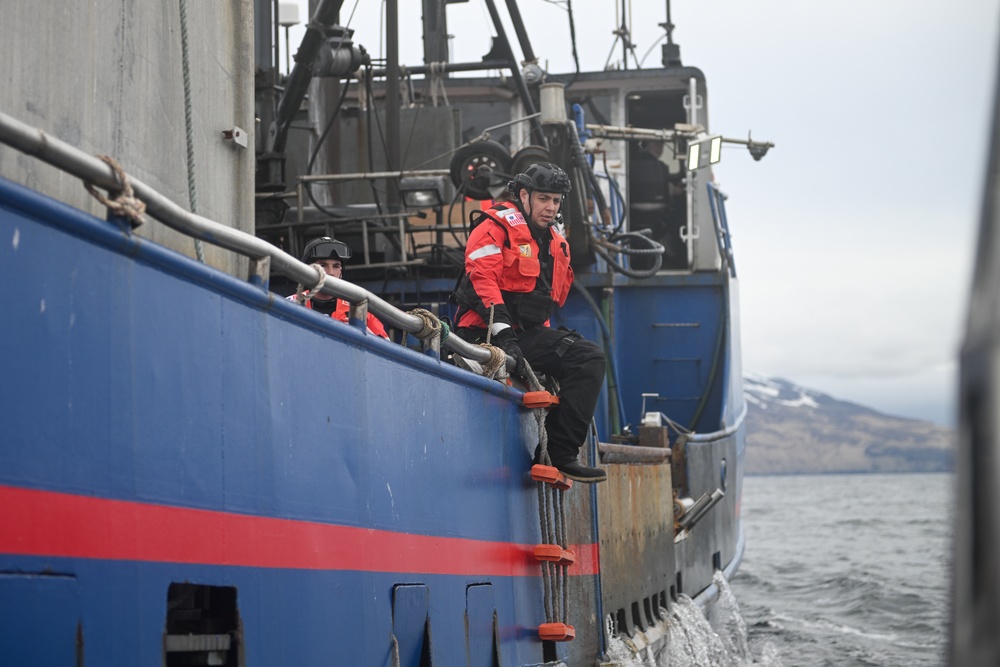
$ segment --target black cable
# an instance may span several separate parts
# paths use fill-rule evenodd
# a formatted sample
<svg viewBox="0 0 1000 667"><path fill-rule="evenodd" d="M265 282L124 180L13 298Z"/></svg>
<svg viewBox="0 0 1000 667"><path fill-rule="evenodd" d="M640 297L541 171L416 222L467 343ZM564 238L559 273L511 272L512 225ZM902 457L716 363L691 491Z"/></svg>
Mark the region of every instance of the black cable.
<svg viewBox="0 0 1000 667"><path fill-rule="evenodd" d="M387 168L394 166L390 156L388 146L377 110L374 115L375 123L379 133L379 137L383 150L386 161ZM371 83L369 79L368 83L370 106L374 107L375 103L374 96L371 87ZM401 169L401 164L397 167Z"/></svg>
<svg viewBox="0 0 1000 667"><path fill-rule="evenodd" d="M371 77L366 77L366 93L368 98L368 102L366 111L367 115L366 130L367 135L366 139L368 159L370 168L374 170L374 158L372 136L372 124L371 119L374 107L374 97L371 85ZM381 216L383 210L374 181L369 180L374 200L378 212ZM375 116L377 121L377 110L375 110Z"/></svg>
<svg viewBox="0 0 1000 667"><path fill-rule="evenodd" d="M571 87L576 81L580 73L580 65L577 50L575 26L571 0L566 0L570 31L571 38L572 54L575 66L575 71L571 80L566 86L567 89Z"/></svg>
<svg viewBox="0 0 1000 667"><path fill-rule="evenodd" d="M454 207L461 197L462 203L461 217L464 227L466 219L465 214L465 209L464 196L467 186L467 181L463 179L462 183L456 190L455 194L450 203L448 214L448 227L449 231L455 240L457 244L464 247L467 242L467 238L463 241L458 235L456 230L452 222Z"/></svg>
<svg viewBox="0 0 1000 667"><path fill-rule="evenodd" d="M619 220L614 229L610 230L610 234L616 234L620 232L626 220L627 214L627 209L625 200L616 181L608 174L605 175L609 183L609 187L612 193L619 204L621 210L621 214Z"/></svg>
<svg viewBox="0 0 1000 667"><path fill-rule="evenodd" d="M350 83L349 78L345 83L340 98L323 131L317 141L309 160L306 172L308 175L312 175L315 162L321 147L330 132L346 98ZM335 218L339 216L326 208L317 201L312 191L313 182L307 180L305 189L308 197L316 209L329 216Z"/></svg>
<svg viewBox="0 0 1000 667"><path fill-rule="evenodd" d="M649 278L656 274L661 268L665 247L661 244L642 233L634 231L618 234L614 234L606 241L592 237L594 250L603 258L613 270L629 277L639 279ZM624 255L655 255L653 267L643 270L635 270L620 263L611 256L609 249ZM630 245L636 240L641 240L650 247L644 248L634 248ZM624 241L624 244L615 245L615 242Z"/></svg>
<svg viewBox="0 0 1000 667"><path fill-rule="evenodd" d="M615 233L619 233L624 225L627 215L627 209L625 200L615 179L611 175L607 163L607 152L603 152L603 162L605 173L609 183L609 188L617 198L620 207L621 213L618 223L613 231Z"/></svg>

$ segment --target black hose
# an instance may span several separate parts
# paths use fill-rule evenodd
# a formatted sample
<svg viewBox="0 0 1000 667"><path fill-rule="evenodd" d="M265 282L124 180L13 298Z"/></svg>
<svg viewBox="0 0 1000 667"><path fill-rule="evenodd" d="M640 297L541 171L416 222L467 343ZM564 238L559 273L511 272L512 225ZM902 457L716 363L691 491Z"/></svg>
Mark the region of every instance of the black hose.
<svg viewBox="0 0 1000 667"><path fill-rule="evenodd" d="M665 249L663 245L643 234L638 232L627 232L612 235L607 242L592 236L594 249L608 264L615 271L632 278L642 279L654 276L661 269L663 254ZM637 270L624 266L612 257L609 251L627 255L655 255L653 266L648 269ZM644 248L634 248L629 246L635 240L641 240L650 247ZM625 245L617 245L614 241L625 241Z"/></svg>
<svg viewBox="0 0 1000 667"><path fill-rule="evenodd" d="M370 168L374 169L374 159L372 135L372 116L374 111L375 120L378 124L378 118L377 109L374 108L375 104L374 96L371 85L371 77L366 77L366 94L368 99L366 128L367 136L367 152ZM375 205L379 214L383 214L383 209L375 183L369 180ZM381 126L379 123L379 131L381 136ZM387 152L383 140L383 149Z"/></svg>
<svg viewBox="0 0 1000 667"><path fill-rule="evenodd" d="M606 215L608 210L607 202L593 169L586 157L579 136L575 122L568 121L567 126L569 127L572 138L572 149L574 161L577 167L585 174L588 187L588 194L594 196L597 201L597 206L602 219L606 219Z"/></svg>
<svg viewBox="0 0 1000 667"><path fill-rule="evenodd" d="M619 388L620 386L614 354L614 347L611 337L610 328L600 308L584 287L575 281L572 286L581 295L592 311L601 329L608 371L607 378L609 393L613 395L611 401L618 413L619 428L615 433L621 433L621 425L626 424L626 416Z"/></svg>

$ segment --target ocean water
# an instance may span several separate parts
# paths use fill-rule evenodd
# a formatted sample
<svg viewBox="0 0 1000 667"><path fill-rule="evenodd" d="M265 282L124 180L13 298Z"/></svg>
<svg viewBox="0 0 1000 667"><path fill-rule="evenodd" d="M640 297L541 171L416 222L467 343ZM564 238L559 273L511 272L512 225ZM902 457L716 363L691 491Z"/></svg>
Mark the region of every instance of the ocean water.
<svg viewBox="0 0 1000 667"><path fill-rule="evenodd" d="M665 620L631 638L624 636L611 637L608 641L607 657L610 663L620 667L748 667L753 664L768 667L778 667L782 664L774 656L774 651L769 645L761 647L760 659L755 658L749 646L747 628L738 604L727 581L720 573L716 573L715 584L721 589L718 598L706 614L689 596L681 595L673 602Z"/></svg>
<svg viewBox="0 0 1000 667"><path fill-rule="evenodd" d="M797 666L943 666L949 610L951 514L954 478L951 474L872 475L756 476L746 478L741 509L748 542L742 566L730 584L747 626L751 664Z"/></svg>
<svg viewBox="0 0 1000 667"><path fill-rule="evenodd" d="M665 621L634 637L610 637L606 657L619 667L891 667L944 665L949 608L950 516L953 476L942 474L913 475L755 476L745 479L742 512L748 544L740 570L730 583L717 572L715 582L721 593L705 614L691 599L682 594L672 605Z"/></svg>

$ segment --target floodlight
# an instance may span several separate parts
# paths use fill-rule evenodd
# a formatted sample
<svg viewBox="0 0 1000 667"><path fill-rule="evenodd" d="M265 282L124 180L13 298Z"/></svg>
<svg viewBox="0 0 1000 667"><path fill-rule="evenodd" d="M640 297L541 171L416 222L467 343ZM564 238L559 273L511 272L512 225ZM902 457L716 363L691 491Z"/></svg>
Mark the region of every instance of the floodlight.
<svg viewBox="0 0 1000 667"><path fill-rule="evenodd" d="M444 177L405 177L400 180L399 188L406 206L412 208L431 208L443 205Z"/></svg>
<svg viewBox="0 0 1000 667"><path fill-rule="evenodd" d="M694 170L700 168L700 154L701 144L699 143L693 142L688 145L688 158L687 162L689 170Z"/></svg>
<svg viewBox="0 0 1000 667"><path fill-rule="evenodd" d="M710 139L710 156L709 160L710 164L715 164L719 162L721 158L722 142L722 136L716 136Z"/></svg>
<svg viewBox="0 0 1000 667"><path fill-rule="evenodd" d="M721 158L722 139L722 135L708 136L702 136L688 143L688 159L687 161L688 169L693 171L719 162Z"/></svg>

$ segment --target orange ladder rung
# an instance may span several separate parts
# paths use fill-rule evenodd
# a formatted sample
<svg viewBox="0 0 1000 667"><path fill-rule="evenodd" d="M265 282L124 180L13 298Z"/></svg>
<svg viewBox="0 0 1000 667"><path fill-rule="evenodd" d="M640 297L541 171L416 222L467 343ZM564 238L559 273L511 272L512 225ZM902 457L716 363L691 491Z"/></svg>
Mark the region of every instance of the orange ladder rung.
<svg viewBox="0 0 1000 667"><path fill-rule="evenodd" d="M534 547L534 554L536 559L561 564L570 565L575 563L575 554L573 551L564 549L558 545L550 544L539 544Z"/></svg>
<svg viewBox="0 0 1000 667"><path fill-rule="evenodd" d="M560 398L546 391L530 391L524 393L522 401L524 406L528 408L547 408L559 404Z"/></svg>
<svg viewBox="0 0 1000 667"><path fill-rule="evenodd" d="M557 468L540 464L536 464L532 466L530 474L533 480L553 485L556 489L565 490L572 487L573 482L563 475Z"/></svg>
<svg viewBox="0 0 1000 667"><path fill-rule="evenodd" d="M538 629L539 635L542 640L555 641L572 641L575 637L575 628L570 625L562 623L545 623L540 625Z"/></svg>

